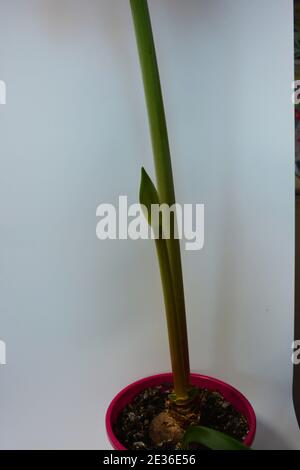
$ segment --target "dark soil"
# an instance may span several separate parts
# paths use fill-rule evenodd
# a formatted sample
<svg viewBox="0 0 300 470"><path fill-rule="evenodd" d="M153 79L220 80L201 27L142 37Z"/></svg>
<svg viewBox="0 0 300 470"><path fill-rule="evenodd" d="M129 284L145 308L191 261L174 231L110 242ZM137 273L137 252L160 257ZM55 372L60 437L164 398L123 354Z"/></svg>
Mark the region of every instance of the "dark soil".
<svg viewBox="0 0 300 470"><path fill-rule="evenodd" d="M149 435L149 430L152 419L166 409L166 404L168 401L168 397L172 390L172 384L164 384L162 385L147 389L137 395L133 400L120 414L114 427L114 431L118 439L126 449L130 450L145 449L143 450L164 449L174 450L180 448L180 444L168 443L163 443L158 447L154 445ZM243 441L249 430L248 424L246 418L239 412L217 391L213 392L206 389L200 389L200 395L201 399L199 409L198 421L202 426L206 426L225 433L241 441ZM197 412L196 419L193 424L197 424Z"/></svg>

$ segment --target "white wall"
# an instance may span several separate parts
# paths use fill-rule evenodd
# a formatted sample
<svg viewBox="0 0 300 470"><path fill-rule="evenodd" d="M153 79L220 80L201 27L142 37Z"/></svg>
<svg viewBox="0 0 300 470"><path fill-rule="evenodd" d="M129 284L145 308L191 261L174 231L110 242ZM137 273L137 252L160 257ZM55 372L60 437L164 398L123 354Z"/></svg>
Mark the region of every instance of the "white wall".
<svg viewBox="0 0 300 470"><path fill-rule="evenodd" d="M112 396L133 379L170 369L160 282L152 242L118 241L101 242L95 238L96 208L101 202L116 202L120 194L127 194L132 203L137 199L141 164L154 173L140 73L128 2L124 0L14 0L1 2L0 53L0 78L7 82L7 106L0 106L0 211L1 215L0 310L0 338L7 343L7 365L0 368L0 448L107 448L103 415ZM259 418L256 448L300 448L300 436L291 404L291 345L293 337L293 193L293 115L290 86L293 76L292 0L150 0L150 5L166 105L178 200L182 202L204 202L206 207L205 248L201 253L183 252L192 368L224 379L242 390L252 402Z"/></svg>

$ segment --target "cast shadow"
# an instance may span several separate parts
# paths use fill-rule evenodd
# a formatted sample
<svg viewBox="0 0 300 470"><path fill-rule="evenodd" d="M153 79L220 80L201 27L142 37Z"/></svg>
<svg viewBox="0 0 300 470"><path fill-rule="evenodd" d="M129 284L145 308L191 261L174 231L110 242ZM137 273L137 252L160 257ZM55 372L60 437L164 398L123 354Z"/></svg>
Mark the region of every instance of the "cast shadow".
<svg viewBox="0 0 300 470"><path fill-rule="evenodd" d="M261 418L257 417L257 431L253 447L254 450L294 450L294 449L284 436L280 435L275 429L271 427L261 420Z"/></svg>

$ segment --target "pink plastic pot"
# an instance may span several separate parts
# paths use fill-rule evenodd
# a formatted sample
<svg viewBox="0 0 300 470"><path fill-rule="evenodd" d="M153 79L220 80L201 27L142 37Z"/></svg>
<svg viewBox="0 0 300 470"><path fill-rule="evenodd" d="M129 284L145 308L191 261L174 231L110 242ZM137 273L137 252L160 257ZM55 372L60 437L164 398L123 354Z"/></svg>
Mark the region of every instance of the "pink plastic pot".
<svg viewBox="0 0 300 470"><path fill-rule="evenodd" d="M127 450L118 440L114 434L113 427L119 414L132 400L138 393L147 388L162 384L168 382L172 382L172 373L165 373L141 379L129 385L117 394L110 404L106 416L106 428L108 437L112 447L116 450ZM243 443L250 447L254 440L256 429L256 417L252 407L248 400L237 390L231 386L217 379L199 374L191 374L191 383L200 388L206 388L215 391L219 391L224 397L230 403L248 419L249 428L249 432Z"/></svg>

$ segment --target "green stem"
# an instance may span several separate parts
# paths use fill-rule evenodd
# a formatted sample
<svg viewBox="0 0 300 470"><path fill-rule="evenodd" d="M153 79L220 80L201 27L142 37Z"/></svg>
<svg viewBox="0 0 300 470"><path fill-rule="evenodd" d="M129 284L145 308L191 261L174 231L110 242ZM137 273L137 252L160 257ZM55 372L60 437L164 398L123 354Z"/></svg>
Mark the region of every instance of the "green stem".
<svg viewBox="0 0 300 470"><path fill-rule="evenodd" d="M182 380L186 373L186 366L182 352L182 344L181 331L178 327L176 315L173 314L176 311L175 296L174 296L169 259L166 240L163 238L155 239L163 290L166 314L169 342L170 354L173 374L174 386L174 391L176 399L186 401L189 397L189 390L190 388L186 382Z"/></svg>
<svg viewBox="0 0 300 470"><path fill-rule="evenodd" d="M158 191L160 202L170 206L175 203L175 195L170 152L163 100L150 17L147 0L130 0L142 73L149 120ZM174 226L171 238L166 242L171 273L174 302L174 323L178 333L180 352L183 364L180 374L173 370L176 396L180 399L184 399L188 396L190 387L189 382L190 374L187 331L181 259L179 240L174 238ZM175 381L175 374L178 375Z"/></svg>

